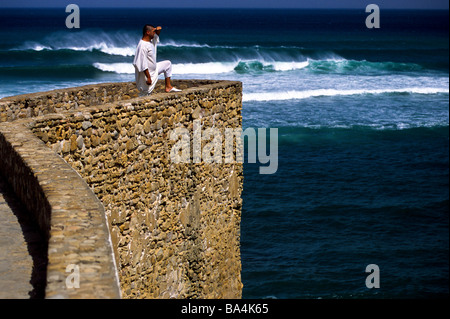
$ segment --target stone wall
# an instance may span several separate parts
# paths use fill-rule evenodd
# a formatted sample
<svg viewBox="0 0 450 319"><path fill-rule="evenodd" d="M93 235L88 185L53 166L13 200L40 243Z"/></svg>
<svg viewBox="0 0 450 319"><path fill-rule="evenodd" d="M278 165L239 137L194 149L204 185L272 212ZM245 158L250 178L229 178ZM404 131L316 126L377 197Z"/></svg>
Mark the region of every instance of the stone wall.
<svg viewBox="0 0 450 319"><path fill-rule="evenodd" d="M108 227L106 222L104 208L95 195L85 182L71 167L52 151L28 129L19 122L0 124L0 173L5 177L17 196L30 213L34 214L34 219L48 242L47 256L42 256L42 259L47 259L45 294L46 298L121 298L116 267ZM66 279L73 274L76 266L80 287L75 289L66 284Z"/></svg>
<svg viewBox="0 0 450 319"><path fill-rule="evenodd" d="M240 218L242 202L241 195L243 184L242 163L221 164L193 163L173 163L170 159L170 151L177 140L170 140L170 134L176 127L185 127L192 133L194 120L200 121L203 130L210 127L221 130L241 127L242 86L240 82L216 81L178 81L173 84L184 89L179 93L156 93L149 97L133 98L126 94L110 103L87 107L80 107L55 114L41 116L25 121L31 131L75 169L95 193L105 208L118 270L122 297L127 298L240 298L242 290L240 252ZM123 86L125 93L129 84L113 84L115 88ZM79 94L77 100L90 100ZM14 103L8 100L10 109ZM203 146L210 141L204 139ZM0 106L6 104L0 99Z"/></svg>

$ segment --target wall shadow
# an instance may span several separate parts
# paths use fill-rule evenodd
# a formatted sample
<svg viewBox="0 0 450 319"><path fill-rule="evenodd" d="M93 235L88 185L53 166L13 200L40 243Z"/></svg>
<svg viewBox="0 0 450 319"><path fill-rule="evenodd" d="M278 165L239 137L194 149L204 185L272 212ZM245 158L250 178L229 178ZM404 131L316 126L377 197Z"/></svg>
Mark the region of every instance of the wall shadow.
<svg viewBox="0 0 450 319"><path fill-rule="evenodd" d="M19 224L20 224L27 247L28 252L32 259L33 263L32 272L30 282L32 290L28 292L30 299L44 299L45 295L47 271L48 257L48 245L45 234L43 234L33 216L24 206L16 196L12 189L4 177L0 174L0 192L5 200L6 203L17 218Z"/></svg>

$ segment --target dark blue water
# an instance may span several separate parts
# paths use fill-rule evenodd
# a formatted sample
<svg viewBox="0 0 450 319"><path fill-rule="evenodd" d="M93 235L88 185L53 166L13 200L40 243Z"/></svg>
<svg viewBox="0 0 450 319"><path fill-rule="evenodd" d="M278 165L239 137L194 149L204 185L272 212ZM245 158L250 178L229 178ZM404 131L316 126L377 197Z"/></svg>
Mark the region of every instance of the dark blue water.
<svg viewBox="0 0 450 319"><path fill-rule="evenodd" d="M408 130L378 131L363 129L309 129L283 128L278 132L286 137L280 140L279 169L276 175L258 175L258 166L249 164L245 167L244 204L242 230L242 244L244 291L246 297L262 297L293 298L367 298L371 297L394 298L409 298L445 296L448 285L448 128L419 128ZM370 290L365 287L365 267L373 263L380 267L381 289Z"/></svg>
<svg viewBox="0 0 450 319"><path fill-rule="evenodd" d="M174 78L219 79L243 81L243 128L278 128L278 170L272 175L259 174L260 164L244 164L244 183L241 236L243 294L245 298L422 298L449 297L449 70L448 11L381 11L381 29L366 29L364 10L183 10L146 9L138 10L81 9L81 29L72 31L65 27L66 14L63 8L50 10L0 10L0 97L91 83L134 80L133 54L145 22L163 26L158 54L158 60L171 59L174 65ZM370 264L377 264L380 270L380 289L367 289L365 268Z"/></svg>

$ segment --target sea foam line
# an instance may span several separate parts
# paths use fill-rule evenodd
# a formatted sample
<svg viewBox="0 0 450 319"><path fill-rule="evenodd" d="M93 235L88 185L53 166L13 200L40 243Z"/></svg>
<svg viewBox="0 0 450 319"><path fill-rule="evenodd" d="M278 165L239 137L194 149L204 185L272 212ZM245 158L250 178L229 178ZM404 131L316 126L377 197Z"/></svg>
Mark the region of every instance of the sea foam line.
<svg viewBox="0 0 450 319"><path fill-rule="evenodd" d="M68 43L46 44L36 43L27 43L20 47L11 49L11 51L22 51L26 50L41 51L45 50L52 51L67 50L92 52L94 50L98 50L107 54L113 55L132 56L135 54L137 43L132 45L118 46L113 43L105 41L96 41L94 39L82 41L84 43L88 42L86 45L74 46ZM159 43L159 47L174 48L193 48L216 49L237 49L240 47L226 46L211 46L207 44L188 43L171 41Z"/></svg>
<svg viewBox="0 0 450 319"><path fill-rule="evenodd" d="M181 63L173 64L173 73L182 75L191 74L217 74L233 72L240 63L250 64L253 62L261 63L265 67L271 67L276 71L286 71L302 69L309 65L309 61L299 62L292 62L248 61L238 61L234 62L216 62L194 63ZM118 73L119 74L134 74L134 66L130 63L94 63L93 66L101 71Z"/></svg>
<svg viewBox="0 0 450 319"><path fill-rule="evenodd" d="M94 63L93 66L98 69L102 71L108 72L112 72L120 74L134 74L134 68L132 64L130 63Z"/></svg>
<svg viewBox="0 0 450 319"><path fill-rule="evenodd" d="M388 89L377 89L369 90L365 89L353 90L320 89L314 90L296 91L274 92L266 92L244 93L243 96L243 101L278 101L287 100L304 99L313 97L332 96L358 95L369 94L380 94L399 93L422 94L428 94L449 93L449 88L424 88L414 87L412 88Z"/></svg>
<svg viewBox="0 0 450 319"><path fill-rule="evenodd" d="M210 62L208 63L195 63L177 64L173 64L173 73L181 75L188 74L214 74L227 73L232 72L238 63L232 62L226 63ZM103 71L108 72L112 72L120 74L134 74L135 71L133 65L130 63L94 63L93 66Z"/></svg>

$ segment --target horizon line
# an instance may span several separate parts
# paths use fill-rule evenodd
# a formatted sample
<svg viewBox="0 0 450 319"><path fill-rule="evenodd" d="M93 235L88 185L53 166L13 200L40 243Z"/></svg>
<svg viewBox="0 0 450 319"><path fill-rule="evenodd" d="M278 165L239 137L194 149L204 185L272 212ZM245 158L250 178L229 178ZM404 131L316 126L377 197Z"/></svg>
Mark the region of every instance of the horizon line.
<svg viewBox="0 0 450 319"><path fill-rule="evenodd" d="M303 8L299 7L260 7L256 8L252 7L163 7L154 6L150 8L163 9L169 9L173 10L186 9L233 9L258 10L324 10L365 10L365 8L345 7L332 7L328 8L312 7ZM103 6L86 6L80 5L79 8L92 9L146 9L151 7L133 6L113 6L109 7ZM449 8L383 8L379 8L384 10L407 11L449 11ZM57 6L50 6L46 7L36 6L30 5L32 6L23 6L19 7L7 6L0 6L0 9L56 9L65 8L65 5Z"/></svg>

